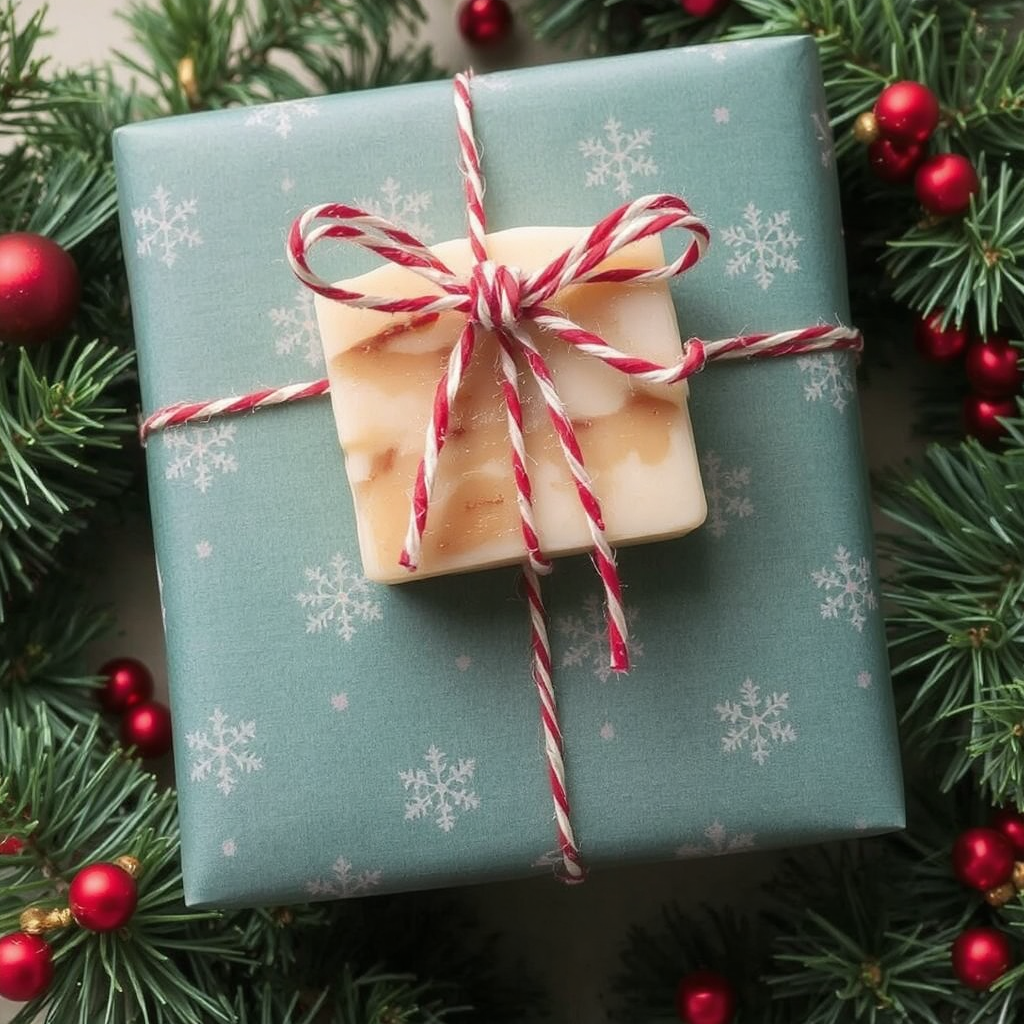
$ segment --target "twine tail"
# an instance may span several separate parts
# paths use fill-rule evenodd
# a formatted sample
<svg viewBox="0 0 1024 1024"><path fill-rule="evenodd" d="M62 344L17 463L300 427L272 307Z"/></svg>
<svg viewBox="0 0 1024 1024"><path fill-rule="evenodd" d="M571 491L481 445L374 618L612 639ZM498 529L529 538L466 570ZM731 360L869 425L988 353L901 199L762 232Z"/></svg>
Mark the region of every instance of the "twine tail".
<svg viewBox="0 0 1024 1024"><path fill-rule="evenodd" d="M523 566L523 579L531 620L532 674L540 701L550 788L553 800L558 843L562 858L562 871L558 876L569 885L584 881L586 874L571 822L571 814L566 785L563 736L558 718L557 705L552 682L551 655L539 577L529 562Z"/></svg>

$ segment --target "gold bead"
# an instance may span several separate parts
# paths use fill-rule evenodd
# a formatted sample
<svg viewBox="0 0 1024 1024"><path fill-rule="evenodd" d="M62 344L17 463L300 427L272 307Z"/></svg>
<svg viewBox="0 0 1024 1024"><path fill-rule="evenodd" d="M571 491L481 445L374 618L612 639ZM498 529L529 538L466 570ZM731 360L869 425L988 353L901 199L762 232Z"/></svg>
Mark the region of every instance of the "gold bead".
<svg viewBox="0 0 1024 1024"><path fill-rule="evenodd" d="M1011 881L1015 888L1019 891L1024 890L1024 862L1016 861L1014 865Z"/></svg>
<svg viewBox="0 0 1024 1024"><path fill-rule="evenodd" d="M142 864L136 857L129 855L123 855L116 858L113 863L120 867L133 878L138 878L142 872Z"/></svg>
<svg viewBox="0 0 1024 1024"><path fill-rule="evenodd" d="M22 931L34 935L38 935L70 925L73 919L69 908L47 909L35 907L29 907L20 914L19 923Z"/></svg>
<svg viewBox="0 0 1024 1024"><path fill-rule="evenodd" d="M992 906L997 908L1004 906L1016 896L1016 888L1012 882L1006 882L986 892L985 897L986 901Z"/></svg>
<svg viewBox="0 0 1024 1024"><path fill-rule="evenodd" d="M190 105L197 106L199 101L199 90L196 72L195 60L190 56L185 56L178 61L177 68L177 79Z"/></svg>
<svg viewBox="0 0 1024 1024"><path fill-rule="evenodd" d="M874 113L869 111L865 111L858 115L853 126L853 134L860 143L868 145L876 141L879 137L879 129Z"/></svg>

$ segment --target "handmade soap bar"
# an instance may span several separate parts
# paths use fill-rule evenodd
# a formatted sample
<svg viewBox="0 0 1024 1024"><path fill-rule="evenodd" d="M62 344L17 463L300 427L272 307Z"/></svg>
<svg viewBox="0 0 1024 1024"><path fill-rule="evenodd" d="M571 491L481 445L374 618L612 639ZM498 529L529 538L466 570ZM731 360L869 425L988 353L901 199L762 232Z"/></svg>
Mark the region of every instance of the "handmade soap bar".
<svg viewBox="0 0 1024 1024"><path fill-rule="evenodd" d="M334 414L355 506L364 574L373 581L395 583L426 576L484 568L521 561L523 553L504 408L497 372L497 342L490 332L480 332L474 359L458 396L431 503L419 571L413 575L398 565L409 517L410 495L430 418L434 391L464 321L460 314L444 314L424 324L407 316L351 308L318 296L316 306L330 382ZM618 544L676 537L696 528L707 514L688 413L686 385L648 385L634 380L527 324L527 329L545 357L574 426L602 506L609 540ZM680 361L681 342L668 284L580 285L560 293L551 305L616 348L667 365ZM591 548L591 539L575 488L535 385L525 370L521 375L528 466L534 488L535 516L543 552L553 557ZM579 239L579 228L517 228L489 235L489 253L494 261L533 271ZM430 293L430 283L405 269L391 264L343 284L360 293L401 297ZM661 241L654 237L628 246L606 261L606 267L652 267L664 263ZM468 242L456 239L433 248L455 273L465 273L472 264Z"/></svg>

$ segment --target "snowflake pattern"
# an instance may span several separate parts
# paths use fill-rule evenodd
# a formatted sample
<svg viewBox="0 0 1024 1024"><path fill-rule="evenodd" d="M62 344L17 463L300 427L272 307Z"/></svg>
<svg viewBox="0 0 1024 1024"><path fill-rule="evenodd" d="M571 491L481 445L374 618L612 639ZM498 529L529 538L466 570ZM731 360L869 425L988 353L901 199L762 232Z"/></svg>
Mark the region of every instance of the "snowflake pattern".
<svg viewBox="0 0 1024 1024"><path fill-rule="evenodd" d="M827 399L838 412L843 413L855 393L855 383L845 360L835 353L823 353L817 355L801 356L796 359L798 370L804 377L804 393L807 401L818 401Z"/></svg>
<svg viewBox="0 0 1024 1024"><path fill-rule="evenodd" d="M826 592L826 597L819 607L822 619L839 619L843 616L857 632L862 632L867 619L867 614L877 609L878 603L872 584L872 572L870 563L866 557L855 559L846 547L839 545L833 557L833 564L812 572L811 577L816 587Z"/></svg>
<svg viewBox="0 0 1024 1024"><path fill-rule="evenodd" d="M797 734L792 724L783 720L782 713L789 710L789 694L773 692L768 696L762 697L760 687L749 678L740 686L740 701L725 701L714 706L721 722L728 723L729 728L722 740L722 752L729 754L748 748L752 760L759 765L764 765L771 753L773 745L779 745L795 741Z"/></svg>
<svg viewBox="0 0 1024 1024"><path fill-rule="evenodd" d="M237 853L237 845L235 839L227 839L222 843L221 850L223 856L227 858L233 858Z"/></svg>
<svg viewBox="0 0 1024 1024"><path fill-rule="evenodd" d="M313 879L306 884L306 891L312 896L319 897L348 898L364 894L380 884L382 874L381 870L370 870L356 871L352 863L343 856L339 856L331 868L331 877Z"/></svg>
<svg viewBox="0 0 1024 1024"><path fill-rule="evenodd" d="M206 540L202 540L195 545L196 555L199 560L204 560L210 558L213 552L213 547L210 541Z"/></svg>
<svg viewBox="0 0 1024 1024"><path fill-rule="evenodd" d="M713 116L715 123L721 125L728 124L730 120L730 110L726 107L716 107L713 112Z"/></svg>
<svg viewBox="0 0 1024 1024"><path fill-rule="evenodd" d="M190 779L194 782L202 782L214 774L217 780L216 788L225 796L229 796L237 786L240 774L247 774L264 769L263 761L249 749L256 736L256 725L254 721L239 721L237 725L229 725L227 716L216 706L209 720L211 729L186 734L187 747L193 752L190 767Z"/></svg>
<svg viewBox="0 0 1024 1024"><path fill-rule="evenodd" d="M466 672L472 665L472 658L467 654L463 654L456 657L455 662L456 667L458 668L460 672Z"/></svg>
<svg viewBox="0 0 1024 1024"><path fill-rule="evenodd" d="M163 434L164 446L174 453L165 470L165 478L169 480L190 480L197 489L204 494L210 489L217 473L224 474L236 472L238 468L236 456L230 449L235 439L236 424L225 422L211 426L184 426L167 429Z"/></svg>
<svg viewBox="0 0 1024 1024"><path fill-rule="evenodd" d="M349 694L345 692L332 695L330 699L331 707L338 712L344 712L348 710L350 706Z"/></svg>
<svg viewBox="0 0 1024 1024"><path fill-rule="evenodd" d="M569 646L562 656L561 663L563 667L581 666L590 663L595 676L603 682L607 681L612 672L609 661L607 629L601 601L597 595L591 594L584 599L581 615L562 616L555 621L555 630L568 639ZM634 663L644 655L643 645L631 638L630 655ZM635 609L626 608L626 619L631 634L634 630L637 614Z"/></svg>
<svg viewBox="0 0 1024 1024"><path fill-rule="evenodd" d="M860 671L857 676L857 684L858 688L865 689L871 688L873 680L871 672L865 671Z"/></svg>
<svg viewBox="0 0 1024 1024"><path fill-rule="evenodd" d="M479 809L481 802L480 797L470 787L476 771L475 758L461 758L454 764L449 764L447 754L432 744L424 756L427 767L400 771L399 777L405 790L412 795L405 802L405 821L431 819L442 832L449 833L454 828L459 813Z"/></svg>
<svg viewBox="0 0 1024 1024"><path fill-rule="evenodd" d="M292 306L272 308L268 314L275 331L275 350L278 355L300 354L307 364L318 369L323 367L324 361L312 290L301 286L296 292Z"/></svg>
<svg viewBox="0 0 1024 1024"><path fill-rule="evenodd" d="M432 204L432 195L429 191L413 192L403 192L401 183L394 178L388 177L380 187L380 197L365 197L356 200L355 205L376 216L385 218L423 241L430 241L433 235L433 229L422 217Z"/></svg>
<svg viewBox="0 0 1024 1024"><path fill-rule="evenodd" d="M197 215L198 204L195 198L172 202L172 195L161 183L151 195L153 205L132 209L132 218L137 232L136 249L138 257L144 258L154 255L168 268L172 268L179 258L178 250L183 247L190 249L202 245L202 237L192 223L192 219Z"/></svg>
<svg viewBox="0 0 1024 1024"><path fill-rule="evenodd" d="M351 642L357 631L357 622L367 623L381 620L383 616L382 606L375 598L375 593L368 580L354 569L349 559L338 552L331 559L327 570L319 566L305 568L305 577L310 589L295 595L295 599L307 610L306 634L320 633L333 623L336 633L346 642Z"/></svg>
<svg viewBox="0 0 1024 1024"><path fill-rule="evenodd" d="M599 733L601 739L605 741L613 741L616 737L616 732L614 724L609 721L605 721L600 728Z"/></svg>
<svg viewBox="0 0 1024 1024"><path fill-rule="evenodd" d="M749 467L723 469L720 456L715 451L707 451L701 460L708 510L707 529L714 538L720 539L728 532L729 520L747 518L753 515L754 509L752 502L745 492L749 485L751 472Z"/></svg>
<svg viewBox="0 0 1024 1024"><path fill-rule="evenodd" d="M680 858L689 858L715 856L719 856L755 848L756 835L752 833L729 833L726 827L717 819L703 830L704 841L693 844L685 844L677 848L676 856Z"/></svg>
<svg viewBox="0 0 1024 1024"><path fill-rule="evenodd" d="M794 252L803 239L791 228L789 211L780 211L766 215L751 201L744 210L742 224L731 226L721 231L722 241L736 253L726 263L727 276L734 277L753 271L754 280L764 291L770 287L778 270L788 273L796 272L800 267Z"/></svg>
<svg viewBox="0 0 1024 1024"><path fill-rule="evenodd" d="M293 129L295 118L308 120L317 116L318 112L316 106L307 100L295 100L256 107L249 112L244 122L245 127L269 128L282 139L288 138Z"/></svg>
<svg viewBox="0 0 1024 1024"><path fill-rule="evenodd" d="M834 154L833 139L827 111L823 108L815 112L810 115L816 140L820 150L820 159L822 167L827 169L831 166Z"/></svg>
<svg viewBox="0 0 1024 1024"><path fill-rule="evenodd" d="M614 191L625 199L633 194L633 177L650 177L658 172L658 167L647 151L651 146L654 133L652 128L636 129L624 132L622 123L614 117L609 117L603 126L604 138L591 138L579 141L578 147L582 156L590 162L585 181L586 187L597 187L614 182Z"/></svg>

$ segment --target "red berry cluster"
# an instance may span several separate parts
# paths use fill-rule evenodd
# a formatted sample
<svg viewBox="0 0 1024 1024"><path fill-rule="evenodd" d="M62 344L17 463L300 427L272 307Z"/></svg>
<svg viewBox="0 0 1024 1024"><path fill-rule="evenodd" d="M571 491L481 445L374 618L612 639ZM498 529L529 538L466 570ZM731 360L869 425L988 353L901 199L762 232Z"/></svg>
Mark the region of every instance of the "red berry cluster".
<svg viewBox="0 0 1024 1024"><path fill-rule="evenodd" d="M98 672L105 679L97 696L103 708L109 713L121 715L121 740L126 747L133 746L143 758L159 757L169 752L172 745L171 721L169 711L165 705L153 699L154 684L151 674L144 664L134 658L122 657L106 662Z"/></svg>
<svg viewBox="0 0 1024 1024"><path fill-rule="evenodd" d="M1019 364L1019 352L1005 337L998 335L970 340L968 330L951 323L942 327L944 310L939 308L918 321L915 330L915 345L924 357L936 363L949 363L964 355L966 376L972 390L964 401L964 420L966 432L986 444L995 444L1006 432L1001 420L1015 415L1017 410L1016 398L1024 380Z"/></svg>
<svg viewBox="0 0 1024 1024"><path fill-rule="evenodd" d="M957 838L952 851L953 872L963 884L984 893L987 901L994 906L1001 906L1012 900L1024 885L1024 864L1018 863L1024 856L1024 817L1016 809L1004 808L993 813L989 827L969 828ZM995 927L984 926L966 929L953 944L951 952L954 973L963 985L979 991L986 990L1009 970L1014 960L1012 944L1006 933Z"/></svg>
<svg viewBox="0 0 1024 1024"><path fill-rule="evenodd" d="M941 216L960 215L968 209L971 197L979 189L979 179L970 161L960 154L950 153L927 155L927 145L939 121L940 111L938 100L928 87L919 82L907 80L888 85L877 98L868 128L861 127L861 136L870 142L868 153L871 166L881 180L892 183L914 182L917 199L928 212Z"/></svg>

